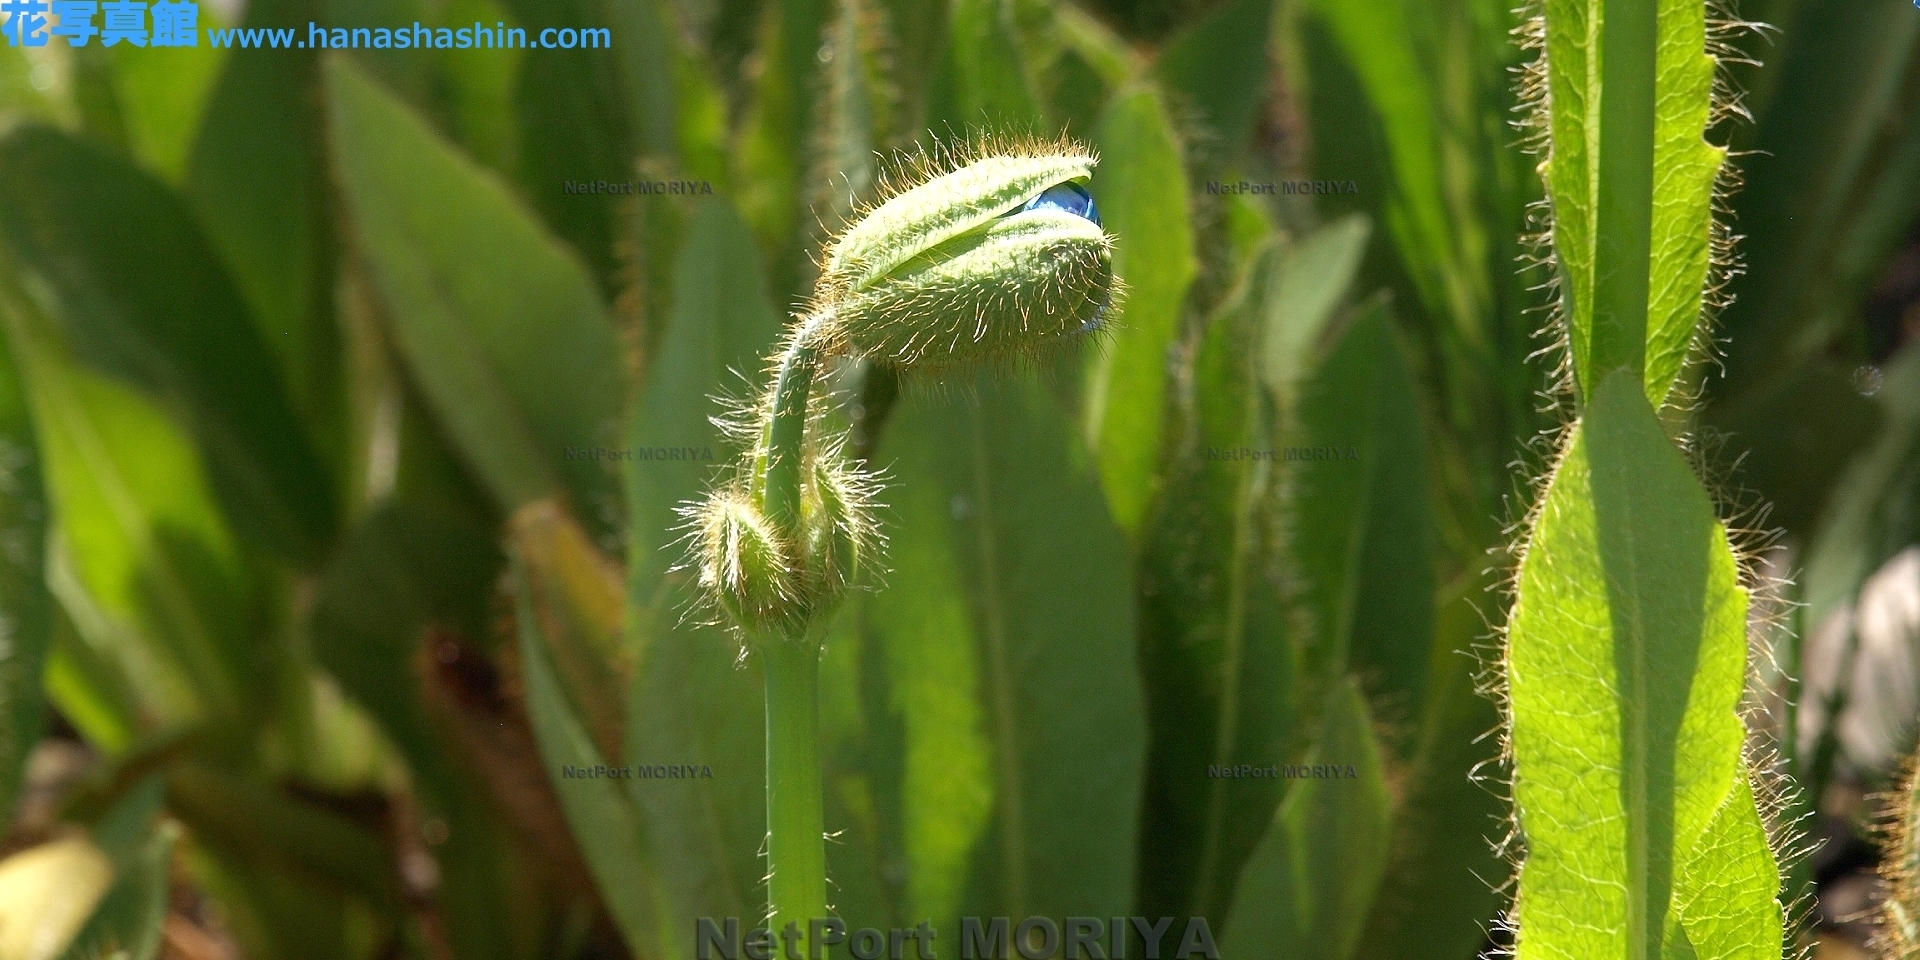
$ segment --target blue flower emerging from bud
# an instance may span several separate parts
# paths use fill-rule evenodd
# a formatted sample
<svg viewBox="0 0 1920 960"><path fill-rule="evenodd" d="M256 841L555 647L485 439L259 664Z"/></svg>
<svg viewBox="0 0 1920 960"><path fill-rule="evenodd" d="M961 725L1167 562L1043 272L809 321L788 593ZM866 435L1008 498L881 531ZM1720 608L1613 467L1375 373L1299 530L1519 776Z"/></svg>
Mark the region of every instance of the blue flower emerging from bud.
<svg viewBox="0 0 1920 960"><path fill-rule="evenodd" d="M1096 226L1103 226L1094 200L1090 192L1078 181L1069 181L1052 186L1030 200L1018 212L1041 210L1056 210L1089 220ZM1111 303L1110 290L1092 315L1081 324L1078 332L1084 335L1100 329L1104 322Z"/></svg>
<svg viewBox="0 0 1920 960"><path fill-rule="evenodd" d="M1102 225L1094 200L1090 192L1080 183L1070 181L1053 186L1027 202L1021 209L1025 211L1040 209L1055 209L1087 219L1097 225Z"/></svg>

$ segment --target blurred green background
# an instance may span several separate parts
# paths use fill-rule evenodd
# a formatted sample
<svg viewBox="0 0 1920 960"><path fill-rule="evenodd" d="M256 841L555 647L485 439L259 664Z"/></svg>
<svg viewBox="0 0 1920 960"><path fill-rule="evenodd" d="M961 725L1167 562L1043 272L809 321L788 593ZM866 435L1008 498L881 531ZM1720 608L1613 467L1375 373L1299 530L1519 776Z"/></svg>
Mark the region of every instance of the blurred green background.
<svg viewBox="0 0 1920 960"><path fill-rule="evenodd" d="M905 171L895 158L992 136L1077 137L1102 156L1092 186L1131 294L1107 344L1065 361L939 386L862 363L831 371L828 421L885 477L886 567L837 615L822 700L832 904L852 927L934 926L957 957L959 916L1205 916L1225 958L1467 960L1498 941L1509 837L1493 702L1477 690L1502 612L1507 543L1563 410L1534 245L1541 187L1515 121L1516 17L1506 0L783 0L258 0L201 6L201 25L608 27L612 51L0 48L0 579L0 958L690 958L696 916L757 918L764 908L761 680L725 633L691 621L677 513L736 452L709 419L756 392L785 317L808 296L818 245ZM1758 0L1726 63L1726 123L1745 183L1724 202L1746 268L1724 287L1713 360L1691 371L1693 452L1744 538L1774 618L1756 624L1755 726L1806 793L1792 810L1826 846L1789 879L1836 952L1872 858L1865 801L1913 742L1920 567L1895 561L1920 530L1920 12L1904 0ZM1352 778L1218 777L1208 768L1338 764ZM694 765L694 777L568 778L563 767ZM581 180L637 185L624 194L569 192Z"/></svg>

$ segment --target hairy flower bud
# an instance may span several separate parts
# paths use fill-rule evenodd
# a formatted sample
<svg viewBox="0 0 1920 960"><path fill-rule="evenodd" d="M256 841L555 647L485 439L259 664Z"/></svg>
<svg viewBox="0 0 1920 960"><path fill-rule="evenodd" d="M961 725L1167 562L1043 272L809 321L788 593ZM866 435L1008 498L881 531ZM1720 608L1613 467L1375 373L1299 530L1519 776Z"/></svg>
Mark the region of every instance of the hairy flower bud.
<svg viewBox="0 0 1920 960"><path fill-rule="evenodd" d="M855 474L838 465L821 459L815 463L803 493L802 520L806 566L804 591L808 608L817 617L836 607L855 577L871 531L866 494Z"/></svg>
<svg viewBox="0 0 1920 960"><path fill-rule="evenodd" d="M1115 292L1110 244L1082 182L1090 177L1095 160L1083 150L1059 145L982 157L895 195L866 214L829 248L817 290L816 313L830 317L828 335L842 350L896 365L940 367L1042 352L1100 327Z"/></svg>
<svg viewBox="0 0 1920 960"><path fill-rule="evenodd" d="M769 523L744 495L730 489L715 492L697 511L700 585L732 622L752 635L790 631L805 617L805 605L798 593L789 557Z"/></svg>

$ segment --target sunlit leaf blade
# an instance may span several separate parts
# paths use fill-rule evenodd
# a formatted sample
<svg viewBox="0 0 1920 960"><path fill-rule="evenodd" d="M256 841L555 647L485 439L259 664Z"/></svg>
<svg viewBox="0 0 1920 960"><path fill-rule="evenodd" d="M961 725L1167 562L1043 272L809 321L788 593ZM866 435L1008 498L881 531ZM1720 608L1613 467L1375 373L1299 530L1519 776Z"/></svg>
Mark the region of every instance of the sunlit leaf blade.
<svg viewBox="0 0 1920 960"><path fill-rule="evenodd" d="M1231 157L1250 134L1257 112L1269 89L1271 18L1276 6L1271 0L1233 0L1174 39L1162 54L1156 68L1166 86L1198 111L1198 119L1211 134L1208 156L1217 162Z"/></svg>
<svg viewBox="0 0 1920 960"><path fill-rule="evenodd" d="M229 51L210 47L204 30L224 26L215 7L200 7L200 43L193 47L141 48L124 42L102 52L118 112L123 122L129 154L170 183L177 184L185 177L187 161Z"/></svg>
<svg viewBox="0 0 1920 960"><path fill-rule="evenodd" d="M1129 535L1137 534L1153 492L1160 460L1168 376L1168 352L1176 334L1186 294L1196 270L1184 158L1157 91L1143 86L1117 96L1106 109L1097 138L1102 160L1091 185L1109 232L1115 237L1114 270L1129 288L1124 305L1111 320L1115 334L1089 365L1084 427L1088 445L1099 466L1102 485L1114 518Z"/></svg>
<svg viewBox="0 0 1920 960"><path fill-rule="evenodd" d="M1285 800L1245 866L1221 942L1221 955L1228 960L1247 960L1281 955L1309 960L1342 960L1352 957L1368 907L1377 891L1387 859L1392 815L1370 717L1357 687L1348 681L1335 685L1315 743Z"/></svg>
<svg viewBox="0 0 1920 960"><path fill-rule="evenodd" d="M905 740L897 798L908 867L906 916L931 917L937 929L958 929L954 916L1110 916L1130 912L1136 868L1130 837L1138 810L1144 736L1139 678L1134 665L1135 628L1124 542L1106 516L1091 474L1075 464L1068 425L1035 377L977 379L969 395L907 405L890 426L880 454L890 472L889 577L871 602L871 625L879 640L889 690L887 708L901 718Z"/></svg>
<svg viewBox="0 0 1920 960"><path fill-rule="evenodd" d="M1436 43L1440 23L1456 5L1442 8L1399 0L1312 0L1311 9L1342 61L1338 67L1363 101L1331 103L1316 111L1316 139L1329 141L1315 147L1322 176L1359 180L1363 201L1379 210L1383 229L1390 232L1421 302L1429 312L1448 319L1460 340L1484 348L1488 280L1485 266L1472 258L1473 245L1487 241L1475 235L1480 211L1449 196L1460 192L1459 171L1450 167L1446 152L1461 131L1447 128L1447 92L1430 58L1454 58L1469 45ZM1464 76L1471 76L1476 62L1448 64ZM1377 132L1362 123L1365 109L1377 116ZM1376 169L1380 179L1367 178Z"/></svg>
<svg viewBox="0 0 1920 960"><path fill-rule="evenodd" d="M1140 860L1155 866L1141 876L1141 910L1150 915L1223 915L1243 862L1265 831L1283 790L1277 778L1209 776L1215 767L1263 768L1295 758L1302 738L1294 731L1298 655L1279 589L1277 465L1265 457L1274 437L1254 346L1266 324L1266 297L1277 259L1270 247L1257 254L1238 291L1212 320L1191 372L1191 395L1175 394L1175 446L1165 474L1167 486L1144 530L1140 575L1143 674L1153 681L1146 687L1150 729L1149 768L1168 772L1148 779L1142 815L1156 827L1141 834Z"/></svg>
<svg viewBox="0 0 1920 960"><path fill-rule="evenodd" d="M519 659L527 708L551 784L613 920L630 948L639 954L665 948L659 923L656 881L649 866L645 833L641 816L617 778L566 776L566 768L599 768L608 765L585 725L572 710L547 651L548 644L532 605L524 564L517 558L511 558Z"/></svg>
<svg viewBox="0 0 1920 960"><path fill-rule="evenodd" d="M1601 22L1589 0L1550 0L1545 7L1551 149L1543 171L1553 208L1553 246L1560 277L1560 298L1578 386L1587 395L1617 366L1641 372L1650 402L1663 405L1691 349L1700 320L1711 252L1712 190L1726 151L1704 142L1712 96L1714 62L1706 53L1706 6L1689 0L1631 5Z"/></svg>
<svg viewBox="0 0 1920 960"><path fill-rule="evenodd" d="M1433 564L1423 437L1412 375L1385 305L1376 301L1362 311L1303 387L1294 423L1283 434L1293 558L1305 584L1302 597L1313 633L1307 667L1322 686L1352 670L1396 722L1418 717L1432 634Z"/></svg>
<svg viewBox="0 0 1920 960"><path fill-rule="evenodd" d="M602 461L567 454L608 444L619 409L621 348L587 270L544 231L492 176L478 169L346 61L330 61L327 70L331 139L350 216L383 300L396 342L445 431L504 510L564 490L575 515L593 524L613 502L613 474Z"/></svg>
<svg viewBox="0 0 1920 960"><path fill-rule="evenodd" d="M40 678L52 635L51 599L45 584L45 549L48 521L39 454L30 413L24 365L16 364L4 333L0 330L0 638L5 641L0 653L0 813L11 817L23 780L28 754L40 738L45 722Z"/></svg>
<svg viewBox="0 0 1920 960"><path fill-rule="evenodd" d="M336 524L330 478L291 402L281 370L237 292L181 200L170 189L118 158L82 141L41 128L23 128L0 145L0 224L14 264L80 360L139 386L161 401L195 437L220 500L235 528L251 545L303 565L316 563Z"/></svg>
<svg viewBox="0 0 1920 960"><path fill-rule="evenodd" d="M0 286L0 312L18 368L25 372L48 502L59 525L50 546L48 585L79 629L75 639L89 648L87 658L106 676L138 677L137 702L118 709L165 725L208 713L232 717L259 692L261 663L249 648L248 624L256 598L238 546L216 504L200 460L179 426L121 382L82 370L62 348L44 315Z"/></svg>
<svg viewBox="0 0 1920 960"><path fill-rule="evenodd" d="M763 362L780 336L781 321L770 305L753 235L725 200L710 200L699 209L680 253L674 285L676 302L648 384L629 421L628 447L648 456L625 465L628 501L628 613L632 646L641 656L629 704L626 755L641 764L700 764L713 770L713 779L634 781L629 794L646 816L662 887L673 912L667 935L681 954L690 952L696 917L755 916L764 906L760 848L765 835L762 691L758 671L740 662L737 638L701 621L689 571L674 569L687 561L679 506L699 498L737 452L710 419L724 412L719 396L750 397Z"/></svg>
<svg viewBox="0 0 1920 960"><path fill-rule="evenodd" d="M1669 928L1683 930L1697 956L1774 959L1782 952L1777 870L1747 787L1742 752L1745 730L1736 709L1744 691L1747 600L1725 532L1691 470L1662 431L1635 372L1621 369L1596 389L1546 492L1520 568L1506 664L1514 771L1513 792L1527 851L1518 886L1519 957L1672 957Z"/></svg>

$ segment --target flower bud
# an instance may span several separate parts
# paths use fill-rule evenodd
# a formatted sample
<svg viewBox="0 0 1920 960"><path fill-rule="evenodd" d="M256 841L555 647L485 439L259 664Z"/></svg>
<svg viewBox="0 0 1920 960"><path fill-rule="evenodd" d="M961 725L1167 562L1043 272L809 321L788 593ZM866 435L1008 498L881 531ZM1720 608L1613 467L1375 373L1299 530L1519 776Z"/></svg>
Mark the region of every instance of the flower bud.
<svg viewBox="0 0 1920 960"><path fill-rule="evenodd" d="M1110 239L1102 230L1090 196L1079 183L1091 175L1094 159L1081 150L1062 147L1020 156L987 156L896 195L861 218L827 251L814 312L830 317L829 338L841 350L896 365L940 367L1037 353L1063 345L1101 325L1115 291Z"/></svg>
<svg viewBox="0 0 1920 960"><path fill-rule="evenodd" d="M730 489L715 492L698 511L699 578L702 589L735 624L750 634L786 633L802 623L806 608L798 594L788 556L768 521L745 496Z"/></svg>
<svg viewBox="0 0 1920 960"><path fill-rule="evenodd" d="M854 474L839 466L823 460L816 462L803 492L802 519L806 561L805 591L807 608L814 616L823 615L837 606L855 577L871 527L865 493Z"/></svg>

